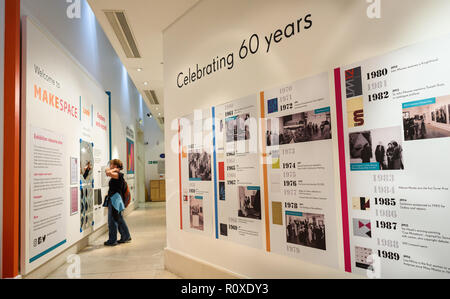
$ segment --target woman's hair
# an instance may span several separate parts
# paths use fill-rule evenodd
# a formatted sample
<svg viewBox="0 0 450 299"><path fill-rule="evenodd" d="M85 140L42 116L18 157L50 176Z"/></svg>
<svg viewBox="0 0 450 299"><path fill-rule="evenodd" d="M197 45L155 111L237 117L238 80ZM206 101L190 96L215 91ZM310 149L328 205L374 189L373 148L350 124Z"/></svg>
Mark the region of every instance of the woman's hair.
<svg viewBox="0 0 450 299"><path fill-rule="evenodd" d="M112 159L114 160L111 160L109 164L112 166L113 165L114 165L120 170L124 169L123 168L123 164L121 160L117 159Z"/></svg>

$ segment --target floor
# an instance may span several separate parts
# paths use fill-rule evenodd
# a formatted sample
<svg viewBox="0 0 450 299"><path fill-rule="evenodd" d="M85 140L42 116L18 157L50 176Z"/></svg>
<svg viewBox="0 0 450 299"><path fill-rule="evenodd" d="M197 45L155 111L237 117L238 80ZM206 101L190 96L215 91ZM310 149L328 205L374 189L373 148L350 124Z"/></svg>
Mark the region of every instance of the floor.
<svg viewBox="0 0 450 299"><path fill-rule="evenodd" d="M450 132L441 128L437 127L432 124L427 124L426 127L426 134L425 138L421 138L424 139L439 138L444 137L448 137L450 136ZM407 136L406 140L411 140L422 139L415 136L412 139L408 137Z"/></svg>
<svg viewBox="0 0 450 299"><path fill-rule="evenodd" d="M145 207L135 210L126 217L126 221L129 227L133 242L112 247L106 247L102 244L107 238L107 234L100 237L78 254L80 258L81 266L81 278L88 279L128 278L133 279L147 279L151 278L170 279L180 278L169 272L164 270L163 251L166 244L165 207L165 203L147 203ZM53 279L59 279L68 278L66 271L70 264L65 264L52 273L46 278Z"/></svg>

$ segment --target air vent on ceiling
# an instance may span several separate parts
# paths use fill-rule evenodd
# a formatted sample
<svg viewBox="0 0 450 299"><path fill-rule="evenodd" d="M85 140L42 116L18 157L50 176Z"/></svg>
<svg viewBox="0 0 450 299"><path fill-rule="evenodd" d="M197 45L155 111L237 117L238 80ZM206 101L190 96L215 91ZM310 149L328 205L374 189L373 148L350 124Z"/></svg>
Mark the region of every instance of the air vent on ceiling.
<svg viewBox="0 0 450 299"><path fill-rule="evenodd" d="M144 90L144 92L151 105L158 105L160 104L157 98L156 94L154 90Z"/></svg>
<svg viewBox="0 0 450 299"><path fill-rule="evenodd" d="M127 58L141 58L141 56L131 29L128 22L124 11L104 11L105 14L112 28L124 51Z"/></svg>

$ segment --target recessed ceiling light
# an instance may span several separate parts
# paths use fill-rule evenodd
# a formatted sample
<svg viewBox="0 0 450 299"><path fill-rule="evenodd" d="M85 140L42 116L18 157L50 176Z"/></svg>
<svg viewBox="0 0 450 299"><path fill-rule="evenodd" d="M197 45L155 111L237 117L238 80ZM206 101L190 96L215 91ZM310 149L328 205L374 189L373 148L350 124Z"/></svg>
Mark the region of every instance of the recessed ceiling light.
<svg viewBox="0 0 450 299"><path fill-rule="evenodd" d="M158 106L157 108L156 106L156 110L159 110Z"/></svg>
<svg viewBox="0 0 450 299"><path fill-rule="evenodd" d="M143 83L146 87L148 84L148 82L147 81Z"/></svg>
<svg viewBox="0 0 450 299"><path fill-rule="evenodd" d="M161 113L158 113L159 116L161 116Z"/></svg>
<svg viewBox="0 0 450 299"><path fill-rule="evenodd" d="M141 68L137 68L137 71L140 72L144 69Z"/></svg>

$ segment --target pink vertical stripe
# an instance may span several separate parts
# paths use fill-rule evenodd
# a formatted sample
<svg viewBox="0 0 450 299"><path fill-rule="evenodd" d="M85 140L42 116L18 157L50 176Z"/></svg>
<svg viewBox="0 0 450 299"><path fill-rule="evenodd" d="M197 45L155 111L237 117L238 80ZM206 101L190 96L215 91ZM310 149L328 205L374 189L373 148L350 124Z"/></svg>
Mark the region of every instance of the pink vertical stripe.
<svg viewBox="0 0 450 299"><path fill-rule="evenodd" d="M342 210L343 232L344 250L344 254L345 272L352 272L351 267L351 260L349 222L347 187L346 167L345 154L344 131L344 123L342 103L341 76L341 71L339 67L334 70L335 84L336 110L337 116L338 142L339 154L340 176L341 198Z"/></svg>

